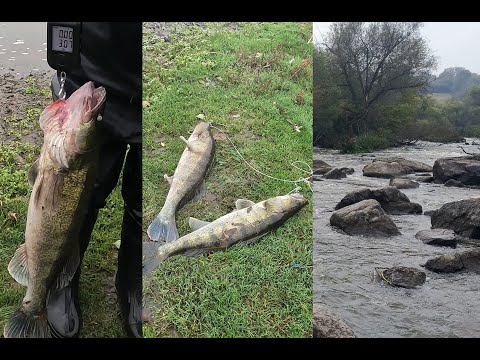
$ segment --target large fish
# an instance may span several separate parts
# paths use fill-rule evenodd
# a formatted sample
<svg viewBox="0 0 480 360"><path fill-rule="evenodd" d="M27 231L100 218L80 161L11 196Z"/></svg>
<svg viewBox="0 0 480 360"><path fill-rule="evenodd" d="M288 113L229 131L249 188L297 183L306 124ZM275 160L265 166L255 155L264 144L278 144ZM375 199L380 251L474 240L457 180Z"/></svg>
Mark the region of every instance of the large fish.
<svg viewBox="0 0 480 360"><path fill-rule="evenodd" d="M147 243L143 243L147 253L144 257L143 273L145 274L153 270L166 259L176 254L193 255L225 249L241 241L253 242L268 232L278 227L289 218L305 206L307 202L301 194L291 194L271 198L255 204L251 201L242 199L236 201L236 210L212 222L206 222L190 217L189 222L192 232L173 242L157 247L154 254L148 254L152 247Z"/></svg>
<svg viewBox="0 0 480 360"><path fill-rule="evenodd" d="M195 128L187 141L184 137L180 137L186 145L173 176L169 177L165 174L164 176L170 185L169 191L163 207L160 212L149 226L147 230L147 233L151 240L157 241L163 238L167 243L176 240L179 236L175 218L177 210L190 201L201 197L205 192L205 178L213 160L214 154L214 140L210 131L209 123L200 122Z"/></svg>
<svg viewBox="0 0 480 360"><path fill-rule="evenodd" d="M40 125L44 135L44 141L39 158L32 166L29 173L29 182L33 186L29 202L25 235L25 243L18 248L8 266L8 271L17 282L27 286L26 294L21 305L8 321L4 329L4 336L8 338L49 337L46 306L49 290L66 286L70 281L75 273L80 261L78 234L82 223L95 178L97 158L96 119L101 107L105 100L106 92L103 87L95 88L92 82L88 82L71 95L67 100L61 99L46 107L40 116Z"/></svg>

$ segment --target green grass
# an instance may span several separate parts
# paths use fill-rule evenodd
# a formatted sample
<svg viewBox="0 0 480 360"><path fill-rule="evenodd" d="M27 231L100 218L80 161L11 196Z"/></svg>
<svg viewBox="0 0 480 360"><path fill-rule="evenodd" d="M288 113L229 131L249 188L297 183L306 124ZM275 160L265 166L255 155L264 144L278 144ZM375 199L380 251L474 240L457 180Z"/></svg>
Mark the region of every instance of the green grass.
<svg viewBox="0 0 480 360"><path fill-rule="evenodd" d="M40 151L40 144L31 144L22 140L28 133L39 131L38 117L44 106L50 102L50 92L48 88L38 87L34 78L27 78L24 93L31 96L32 101L24 106L15 114L3 119L8 125L8 133L15 139L7 145L0 146L0 227L9 217L8 213L15 213L19 221L8 220L0 232L0 302L0 327L2 335L5 323L16 308L21 304L26 288L16 283L8 273L7 266L17 247L24 242L24 236L29 195L31 190L27 180L27 172L32 162L37 158ZM86 253L80 280L80 299L83 317L82 337L120 337L124 336L115 299L113 278L116 267L117 251L113 244L120 236L123 202L118 188L109 199L106 209L101 210L93 235L92 240ZM24 159L24 163L18 163L18 154Z"/></svg>
<svg viewBox="0 0 480 360"><path fill-rule="evenodd" d="M187 27L171 36L168 42L161 41L148 31L144 33L144 72L143 157L144 225L145 229L162 207L168 190L163 174L173 174L184 147L178 136L187 136L197 122L196 115L205 114L205 120L226 130L244 157L255 167L277 178L297 179L306 175L290 165L295 159L311 164L312 124L312 46L309 42L312 32L311 23L244 23L239 30L232 30L223 24L208 24L205 28ZM238 244L225 252L218 252L205 257L188 258L179 256L164 262L144 288L144 300L151 310L153 320L144 325L144 337L311 337L312 295L312 216L311 193L307 185L301 183L302 191L310 204L282 226L253 245ZM242 162L229 143L216 130L216 155L213 168L207 179L207 197L188 205L177 214L177 225L181 235L189 232L187 221L189 216L211 221L233 210L235 199L248 198L255 202L290 192L294 185L271 180L255 173ZM294 125L301 127L298 133Z"/></svg>

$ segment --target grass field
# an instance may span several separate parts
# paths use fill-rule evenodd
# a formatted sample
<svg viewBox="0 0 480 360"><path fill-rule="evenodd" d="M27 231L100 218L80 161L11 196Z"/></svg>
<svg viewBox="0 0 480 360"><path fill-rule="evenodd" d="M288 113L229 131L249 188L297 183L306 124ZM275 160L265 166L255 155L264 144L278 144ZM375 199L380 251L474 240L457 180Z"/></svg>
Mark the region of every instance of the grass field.
<svg viewBox="0 0 480 360"><path fill-rule="evenodd" d="M8 273L7 266L17 247L24 242L24 236L30 188L27 179L27 173L31 164L38 156L42 141L42 137L38 122L38 115L51 100L48 84L49 78L28 77L24 79L9 78L1 84L15 83L14 89L18 89L8 106L10 110L0 114L1 136L0 157L0 283L0 326L2 336L5 323L14 310L21 304L26 288L16 283ZM101 210L90 245L86 253L80 281L80 299L83 317L83 326L82 337L120 337L124 336L118 313L114 288L114 274L116 270L117 251L113 244L120 238L123 203L119 189L112 194L105 209ZM17 218L15 222L13 212ZM6 91L4 86L1 90Z"/></svg>
<svg viewBox="0 0 480 360"><path fill-rule="evenodd" d="M146 25L144 36L143 192L145 230L163 205L168 189L164 174L172 175L185 145L177 138L181 135L186 137L196 124L198 114L227 132L248 162L257 168L277 178L298 179L306 174L290 165L294 161L312 162L312 65L311 23L252 23L232 24L206 23L170 29L168 38L155 35L155 26ZM238 244L225 252L218 252L205 257L175 257L163 263L144 287L144 300L151 312L151 320L144 325L144 337L310 337L312 312L312 216L311 193L307 184L301 184L302 192L309 201L309 205L282 226L253 245ZM222 133L215 130L216 154L214 165L207 179L207 197L183 207L176 217L180 236L189 232L187 221L189 216L211 221L233 210L236 198L247 198L256 202L292 191L292 184L275 181L255 173L242 162Z"/></svg>

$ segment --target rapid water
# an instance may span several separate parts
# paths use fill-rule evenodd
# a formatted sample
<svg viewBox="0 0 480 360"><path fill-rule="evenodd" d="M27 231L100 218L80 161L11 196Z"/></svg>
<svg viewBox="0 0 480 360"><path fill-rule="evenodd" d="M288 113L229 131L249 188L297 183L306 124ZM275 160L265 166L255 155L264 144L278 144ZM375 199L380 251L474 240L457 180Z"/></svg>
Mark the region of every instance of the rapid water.
<svg viewBox="0 0 480 360"><path fill-rule="evenodd" d="M314 159L320 159L335 167L352 167L356 172L345 179L314 182L314 301L326 304L335 314L349 325L358 337L480 337L480 275L471 273L437 274L419 267L432 257L455 251L462 251L476 245L458 244L456 249L437 247L426 245L414 237L418 231L430 228L430 217L423 215L391 216L403 235L383 239L343 235L329 225L329 219L337 203L348 193L365 187L376 188L387 186L389 180L362 176L362 169L376 157L385 156L398 156L432 165L437 158L465 155L457 144L423 143L366 154L345 155L333 150L314 149ZM480 196L480 190L421 183L419 189L402 189L412 202L420 203L424 211L438 209L445 203ZM424 285L415 289L394 288L373 279L374 267L384 268L394 266L408 266L426 270L427 280ZM470 152L479 152L479 146L466 145L465 149Z"/></svg>

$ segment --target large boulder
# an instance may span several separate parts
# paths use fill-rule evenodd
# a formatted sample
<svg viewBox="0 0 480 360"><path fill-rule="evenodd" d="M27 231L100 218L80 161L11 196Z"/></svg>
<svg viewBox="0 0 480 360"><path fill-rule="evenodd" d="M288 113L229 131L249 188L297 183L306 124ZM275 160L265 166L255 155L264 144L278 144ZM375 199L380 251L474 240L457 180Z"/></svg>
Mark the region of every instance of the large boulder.
<svg viewBox="0 0 480 360"><path fill-rule="evenodd" d="M431 172L433 167L429 165L421 162L406 159L399 157L379 157L374 160L374 162L381 161L381 162L394 163L394 162L399 164L406 169L410 169L413 172Z"/></svg>
<svg viewBox="0 0 480 360"><path fill-rule="evenodd" d="M334 168L323 160L315 159L313 161L313 174L316 175L323 175L327 173Z"/></svg>
<svg viewBox="0 0 480 360"><path fill-rule="evenodd" d="M480 250L468 250L460 253L445 254L428 260L424 266L429 270L440 273L448 273L457 272L463 270L471 271L476 273L480 273Z"/></svg>
<svg viewBox="0 0 480 360"><path fill-rule="evenodd" d="M364 176L386 178L393 178L409 174L416 172L428 172L432 171L432 167L424 163L419 162L406 159L399 157L380 157L375 159L372 163L365 166L363 170Z"/></svg>
<svg viewBox="0 0 480 360"><path fill-rule="evenodd" d="M444 183L451 179L458 181L468 186L480 186L480 156L461 156L463 157L442 158L435 161L433 168L433 176L436 183Z"/></svg>
<svg viewBox="0 0 480 360"><path fill-rule="evenodd" d="M407 170L400 164L395 162L391 163L379 161L375 161L370 164L366 165L363 169L363 175L368 177L391 178L399 177L413 172L411 170Z"/></svg>
<svg viewBox="0 0 480 360"><path fill-rule="evenodd" d="M472 199L462 200L445 204L439 209L433 212L431 216L431 220L432 228L450 229L462 236L476 239L480 239L480 198L474 198Z"/></svg>
<svg viewBox="0 0 480 360"><path fill-rule="evenodd" d="M398 189L410 189L419 188L419 183L415 181L408 179L402 179L396 178L390 180L389 186L392 186Z"/></svg>
<svg viewBox="0 0 480 360"><path fill-rule="evenodd" d="M407 267L395 267L384 270L381 275L387 280L389 284L400 287L409 288L413 288L424 284L426 280L426 276L425 272L415 268Z"/></svg>
<svg viewBox="0 0 480 360"><path fill-rule="evenodd" d="M453 230L447 229L432 229L428 230L423 230L418 232L415 236L418 240L420 240L426 244L437 246L445 246L455 248L457 243L455 234Z"/></svg>
<svg viewBox="0 0 480 360"><path fill-rule="evenodd" d="M400 233L397 227L390 217L385 212L378 201L369 199L371 200L364 200L354 204L342 208L334 212L329 220L331 225L339 228L349 235L361 235L375 237L383 237L399 235Z"/></svg>
<svg viewBox="0 0 480 360"><path fill-rule="evenodd" d="M423 210L420 204L410 202L409 198L395 187L388 186L386 187L374 190L368 189L362 189L347 194L337 205L335 209L337 210L364 200L371 199L377 200L388 214L396 215L409 214L422 214Z"/></svg>
<svg viewBox="0 0 480 360"><path fill-rule="evenodd" d="M314 303L313 306L313 338L355 338L356 336L346 323L342 320L338 318L328 309L324 306L320 304Z"/></svg>

